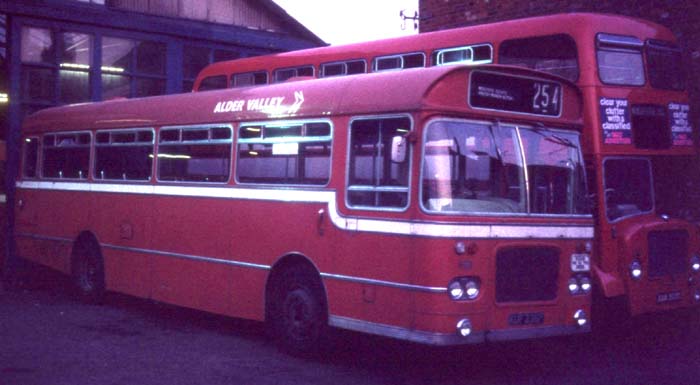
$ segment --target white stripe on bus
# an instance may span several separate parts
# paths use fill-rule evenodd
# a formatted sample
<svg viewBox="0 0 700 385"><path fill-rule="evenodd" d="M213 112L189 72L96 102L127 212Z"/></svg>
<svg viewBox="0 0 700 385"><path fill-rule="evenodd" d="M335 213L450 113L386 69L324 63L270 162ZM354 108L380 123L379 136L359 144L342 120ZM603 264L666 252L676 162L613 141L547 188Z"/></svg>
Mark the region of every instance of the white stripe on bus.
<svg viewBox="0 0 700 385"><path fill-rule="evenodd" d="M501 238L510 239L521 238L566 239L588 239L593 237L594 231L592 226L513 225L459 224L436 223L373 219L342 216L337 210L336 195L335 191L280 189L259 189L235 187L173 186L129 184L83 183L52 181L21 181L16 183L17 189L27 189L94 192L197 197L258 200L306 203L325 203L328 207L328 214L333 224L342 230L405 235L457 238Z"/></svg>

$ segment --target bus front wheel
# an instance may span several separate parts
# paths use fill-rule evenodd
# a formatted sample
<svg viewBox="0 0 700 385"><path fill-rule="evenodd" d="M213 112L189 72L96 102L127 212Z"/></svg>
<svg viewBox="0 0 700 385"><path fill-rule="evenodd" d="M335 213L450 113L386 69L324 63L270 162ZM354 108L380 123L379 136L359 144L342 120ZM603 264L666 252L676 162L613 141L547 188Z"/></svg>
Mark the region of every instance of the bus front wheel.
<svg viewBox="0 0 700 385"><path fill-rule="evenodd" d="M309 356L317 354L323 349L327 339L328 327L326 305L320 280L316 274L308 268L302 265L297 265L286 269L281 272L273 290L269 312L271 332L283 349L294 355L303 356Z"/></svg>
<svg viewBox="0 0 700 385"><path fill-rule="evenodd" d="M87 303L94 304L98 304L103 301L105 290L104 265L98 248L92 241L79 240L76 244L74 248L72 260L72 267L73 279L79 298Z"/></svg>

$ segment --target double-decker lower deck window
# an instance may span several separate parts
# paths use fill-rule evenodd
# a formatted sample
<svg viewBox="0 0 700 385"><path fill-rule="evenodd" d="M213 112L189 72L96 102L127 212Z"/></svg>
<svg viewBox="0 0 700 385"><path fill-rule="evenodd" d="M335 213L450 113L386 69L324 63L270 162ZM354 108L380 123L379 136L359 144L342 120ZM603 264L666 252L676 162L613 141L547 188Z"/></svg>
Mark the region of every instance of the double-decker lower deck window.
<svg viewBox="0 0 700 385"><path fill-rule="evenodd" d="M133 129L125 130L97 131L95 143L95 157L94 178L98 180L126 180L147 181L151 179L152 172L154 135L152 129Z"/></svg>
<svg viewBox="0 0 700 385"><path fill-rule="evenodd" d="M324 185L328 183L330 175L331 145L331 125L327 122L274 122L265 124L250 124L242 125L239 130L238 149L236 176L237 181L242 183L280 184L293 185Z"/></svg>
<svg viewBox="0 0 700 385"><path fill-rule="evenodd" d="M426 131L421 188L422 205L427 211L451 213L510 213L533 214L586 214L584 171L577 134L555 130L455 120L439 120L431 123Z"/></svg>
<svg viewBox="0 0 700 385"><path fill-rule="evenodd" d="M382 208L399 209L408 206L409 188L410 150L400 157L392 156L392 147L396 150L394 143L398 143L405 139L411 128L411 120L407 117L384 117L380 118L358 119L351 122L348 179L348 183L346 199L349 206L357 208Z"/></svg>
<svg viewBox="0 0 700 385"><path fill-rule="evenodd" d="M37 138L25 138L23 145L23 161L22 176L28 178L36 178L38 169L39 142Z"/></svg>
<svg viewBox="0 0 700 385"><path fill-rule="evenodd" d="M48 134L43 137L43 153L42 176L45 178L55 178L86 179L88 175L90 152L91 134L86 132L80 133L70 133Z"/></svg>
<svg viewBox="0 0 700 385"><path fill-rule="evenodd" d="M158 159L158 180L165 181L200 182L224 183L229 180L230 173L232 142L232 130L230 126L217 126L172 127L162 128L159 134Z"/></svg>

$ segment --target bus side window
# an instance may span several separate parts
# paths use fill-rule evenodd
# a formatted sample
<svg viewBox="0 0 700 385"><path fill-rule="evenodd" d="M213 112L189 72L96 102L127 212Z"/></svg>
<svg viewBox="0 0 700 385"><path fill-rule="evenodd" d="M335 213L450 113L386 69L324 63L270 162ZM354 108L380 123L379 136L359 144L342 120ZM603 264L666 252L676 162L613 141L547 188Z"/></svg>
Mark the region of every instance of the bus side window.
<svg viewBox="0 0 700 385"><path fill-rule="evenodd" d="M26 178L34 178L38 177L37 173L38 167L38 159L39 143L38 138L27 138L24 140L23 163L22 176Z"/></svg>
<svg viewBox="0 0 700 385"><path fill-rule="evenodd" d="M95 143L95 157L94 178L98 180L124 180L147 181L151 180L152 173L154 138L153 129L97 131Z"/></svg>
<svg viewBox="0 0 700 385"><path fill-rule="evenodd" d="M499 63L530 68L560 76L574 82L578 80L579 73L576 42L568 34L531 37L507 40L503 41L499 49Z"/></svg>
<svg viewBox="0 0 700 385"><path fill-rule="evenodd" d="M159 134L158 163L158 180L163 181L225 183L229 181L230 174L232 139L232 128L228 126L217 126L170 127L161 129Z"/></svg>
<svg viewBox="0 0 700 385"><path fill-rule="evenodd" d="M198 89L200 91L212 90L223 89L227 88L227 79L225 75L218 75L204 78L201 82Z"/></svg>
<svg viewBox="0 0 700 385"><path fill-rule="evenodd" d="M349 206L356 208L381 208L398 209L405 208L408 204L408 178L410 167L410 161L396 162L392 161L392 146L395 137L405 135L410 132L411 122L408 117L390 117L386 118L356 119L351 124L348 181L346 197ZM409 146L406 150L406 158L410 159L411 150Z"/></svg>
<svg viewBox="0 0 700 385"><path fill-rule="evenodd" d="M46 178L71 179L86 179L88 174L90 155L90 149L91 133L71 133L49 134L44 136L43 151L42 177Z"/></svg>
<svg viewBox="0 0 700 385"><path fill-rule="evenodd" d="M236 172L236 180L240 183L250 183L284 185L313 185L322 186L328 183L330 176L331 150L331 125L327 122L296 122L281 124L272 123L265 125L242 125L239 130L238 149Z"/></svg>

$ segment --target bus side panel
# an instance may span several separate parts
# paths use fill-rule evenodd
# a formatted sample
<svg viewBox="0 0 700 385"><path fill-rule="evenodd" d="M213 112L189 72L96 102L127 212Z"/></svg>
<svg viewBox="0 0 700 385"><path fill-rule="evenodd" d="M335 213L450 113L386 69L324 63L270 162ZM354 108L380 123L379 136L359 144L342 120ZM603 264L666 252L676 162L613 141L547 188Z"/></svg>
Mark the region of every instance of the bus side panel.
<svg viewBox="0 0 700 385"><path fill-rule="evenodd" d="M337 274L350 278L352 280L326 279L329 302L329 314L337 316L352 318L370 322L407 328L412 328L413 318L408 316L411 312L414 294L410 289L397 287L397 285L414 283L414 278L411 274L414 255L412 238L404 236L340 230L339 241L336 245L336 257L330 273ZM352 282L358 278L365 280L365 282Z"/></svg>
<svg viewBox="0 0 700 385"><path fill-rule="evenodd" d="M92 218L90 231L94 233L101 245L101 250L104 261L106 286L108 290L120 292L145 298L151 297L151 261L149 256L144 250L150 249L150 243L153 219L153 213L150 207L152 197L133 194L123 194L95 193L92 199Z"/></svg>
<svg viewBox="0 0 700 385"><path fill-rule="evenodd" d="M90 214L88 200L90 196L86 193L54 190L48 191L18 189L17 198L17 226L16 230L20 255L30 260L55 269L67 274L70 274L70 259L73 243L81 230L87 228Z"/></svg>
<svg viewBox="0 0 700 385"><path fill-rule="evenodd" d="M235 276L233 267L224 263L231 259L231 242L236 230L232 222L232 215L236 214L232 207L232 200L194 197L159 196L153 200L154 221L152 247L156 252L168 254L153 255L153 298L160 301L217 313L232 314L231 310L234 297L231 286Z"/></svg>

